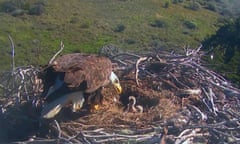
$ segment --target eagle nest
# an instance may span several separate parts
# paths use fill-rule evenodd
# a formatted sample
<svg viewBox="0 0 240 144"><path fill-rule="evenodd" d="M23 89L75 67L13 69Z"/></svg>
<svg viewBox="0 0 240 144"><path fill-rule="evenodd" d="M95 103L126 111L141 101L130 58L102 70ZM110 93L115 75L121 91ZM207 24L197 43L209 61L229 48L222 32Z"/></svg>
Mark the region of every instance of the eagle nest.
<svg viewBox="0 0 240 144"><path fill-rule="evenodd" d="M41 103L39 96L42 92L42 81L37 77L39 69L33 66L23 67L17 67L14 71L1 73L0 89L2 94L0 98L0 142L33 143L150 143L158 143L162 144L169 143L240 143L240 90L234 86L220 75L206 68L201 58L205 54L199 48L195 49L185 49L185 54L179 54L171 52L157 51L153 53L137 54L122 52L113 45L104 46L100 51L100 55L104 55L110 58L114 65L114 71L118 74L123 90L122 94L118 95L111 86L106 87L102 90L103 100L100 106L99 110L90 110L86 107L83 107L80 112L74 113L67 107L53 120L44 120L40 119Z"/></svg>

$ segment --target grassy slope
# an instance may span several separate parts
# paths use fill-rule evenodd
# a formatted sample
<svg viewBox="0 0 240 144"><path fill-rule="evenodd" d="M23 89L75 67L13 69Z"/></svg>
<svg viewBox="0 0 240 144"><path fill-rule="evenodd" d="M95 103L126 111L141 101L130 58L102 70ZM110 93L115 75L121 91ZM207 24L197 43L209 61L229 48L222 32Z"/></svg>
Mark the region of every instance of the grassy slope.
<svg viewBox="0 0 240 144"><path fill-rule="evenodd" d="M16 47L16 66L28 64L45 64L57 50L61 39L65 45L64 53L75 52L97 52L97 49L107 44L114 44L126 50L144 50L154 47L164 46L168 48L181 47L187 44L195 48L204 37L213 33L217 29L213 26L217 22L218 14L202 9L198 11L194 11L186 9L179 5L170 4L169 8L162 8L165 1L153 0L128 0L124 1L112 0L103 0L99 1L93 0L79 0L63 1L54 0L47 1L46 10L42 16L31 16L27 15L14 17L4 13L0 13L0 41L1 59L0 64L1 70L11 68L11 58L9 54L11 50L9 41L7 35L10 33L14 40ZM185 29L183 22L187 20L196 22L198 28L194 30ZM152 27L150 24L157 19L164 20L168 25L163 28ZM126 27L123 32L115 32L113 31L119 23ZM182 34L187 31L189 34Z"/></svg>

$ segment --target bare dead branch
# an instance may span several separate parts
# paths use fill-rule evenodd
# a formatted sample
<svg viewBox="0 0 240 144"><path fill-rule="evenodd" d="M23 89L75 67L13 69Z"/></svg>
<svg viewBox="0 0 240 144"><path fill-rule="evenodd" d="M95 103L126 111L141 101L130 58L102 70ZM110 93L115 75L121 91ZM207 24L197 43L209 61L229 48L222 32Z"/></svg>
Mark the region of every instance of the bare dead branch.
<svg viewBox="0 0 240 144"><path fill-rule="evenodd" d="M53 64L52 63L56 58L63 50L64 49L64 45L62 41L60 43L60 48L58 52L52 57L48 64L51 65L49 64Z"/></svg>
<svg viewBox="0 0 240 144"><path fill-rule="evenodd" d="M12 55L12 72L14 72L15 68L15 47L14 42L11 36L9 35L8 34L8 38L10 41L11 43L12 53L11 57Z"/></svg>
<svg viewBox="0 0 240 144"><path fill-rule="evenodd" d="M139 82L138 78L139 68L138 67L140 62L147 60L148 57L140 57L137 61L135 67L135 79L138 86L139 86Z"/></svg>

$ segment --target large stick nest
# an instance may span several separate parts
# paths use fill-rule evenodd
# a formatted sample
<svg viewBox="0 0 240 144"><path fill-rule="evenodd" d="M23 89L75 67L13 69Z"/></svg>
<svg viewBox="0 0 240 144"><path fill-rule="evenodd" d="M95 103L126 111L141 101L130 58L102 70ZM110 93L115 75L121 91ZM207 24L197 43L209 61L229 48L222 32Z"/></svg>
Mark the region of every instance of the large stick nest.
<svg viewBox="0 0 240 144"><path fill-rule="evenodd" d="M118 74L124 93L118 96L111 86L106 87L102 90L103 100L98 111L93 111L87 107L83 107L81 111L74 113L68 107L64 108L54 120L44 120L40 118L40 113L42 104L40 96L43 90L42 82L37 76L40 70L32 66L16 68L14 72L5 72L1 74L1 89L2 95L0 101L1 106L0 117L0 139L4 142L23 141L26 143L102 143L159 143L163 144L168 143L235 143L240 142L240 90L234 86L220 75L206 68L203 63L201 57L205 55L200 49L200 47L194 50L186 49L184 54L177 54L172 52L158 51L146 54L137 54L122 52L114 46L110 45L104 47L100 50L100 54L109 57L114 64L114 70ZM136 104L132 105L132 100L136 100Z"/></svg>

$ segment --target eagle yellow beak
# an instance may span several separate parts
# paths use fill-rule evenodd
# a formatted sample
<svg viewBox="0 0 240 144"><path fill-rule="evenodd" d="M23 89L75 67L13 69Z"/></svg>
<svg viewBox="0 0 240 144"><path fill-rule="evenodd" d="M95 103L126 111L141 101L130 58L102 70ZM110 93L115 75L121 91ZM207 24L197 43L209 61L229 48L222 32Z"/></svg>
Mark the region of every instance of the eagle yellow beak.
<svg viewBox="0 0 240 144"><path fill-rule="evenodd" d="M122 92L122 88L120 84L119 83L115 83L117 84L114 84L114 86L118 94L121 94Z"/></svg>
<svg viewBox="0 0 240 144"><path fill-rule="evenodd" d="M117 91L118 94L121 94L122 92L122 88L120 84L120 82L117 76L114 72L111 72L110 79L111 82Z"/></svg>

